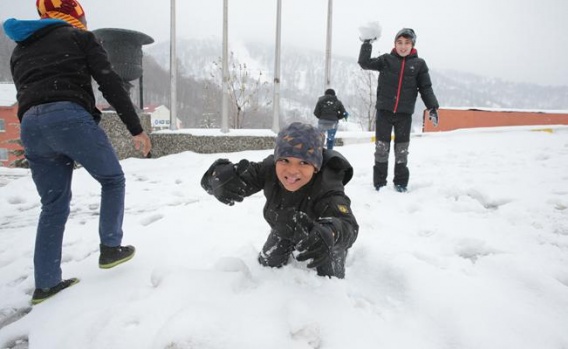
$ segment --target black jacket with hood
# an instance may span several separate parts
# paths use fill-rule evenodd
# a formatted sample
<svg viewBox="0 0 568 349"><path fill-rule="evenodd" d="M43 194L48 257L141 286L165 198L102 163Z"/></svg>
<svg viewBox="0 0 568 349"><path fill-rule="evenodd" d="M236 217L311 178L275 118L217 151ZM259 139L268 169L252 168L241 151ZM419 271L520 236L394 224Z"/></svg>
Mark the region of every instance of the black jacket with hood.
<svg viewBox="0 0 568 349"><path fill-rule="evenodd" d="M384 54L376 58L371 58L372 45L369 43L363 43L361 47L358 62L362 69L379 71L376 106L377 110L386 110L395 113L413 114L418 92L420 92L421 97L427 109L440 107L434 94L428 68L426 63L423 59L418 57L416 49L412 49L411 53L405 57L399 56L394 48L390 53Z"/></svg>
<svg viewBox="0 0 568 349"><path fill-rule="evenodd" d="M319 119L334 121L338 122L337 121L345 117L346 111L341 101L334 95L327 94L318 98L314 111L314 115Z"/></svg>
<svg viewBox="0 0 568 349"><path fill-rule="evenodd" d="M274 155L270 155L261 162L248 162L246 169L240 168L237 174L243 182L245 196L249 196L263 190L266 201L263 211L264 217L273 231L280 235L284 239L294 241L293 231L294 227L287 224L292 214L299 211L306 213L313 220L325 217L331 217L334 230L340 233L334 246L346 249L350 247L357 238L359 226L351 210L351 201L344 191L344 187L351 179L353 175L353 168L341 154L333 150L324 149L321 169L315 174L310 182L296 192L290 192L283 188L276 175ZM208 184L214 169L210 168L205 174L201 182L203 187L209 192L211 188Z"/></svg>
<svg viewBox="0 0 568 349"><path fill-rule="evenodd" d="M4 24L6 34L17 43L10 61L10 67L16 88L19 107L18 114L20 121L27 110L33 106L52 102L67 101L79 104L89 112L98 123L101 113L96 107L91 81L95 79L105 99L114 107L132 135L137 135L143 131L139 118L120 77L112 68L105 51L93 33L75 28L63 21L51 19L31 20L21 20L9 19Z"/></svg>

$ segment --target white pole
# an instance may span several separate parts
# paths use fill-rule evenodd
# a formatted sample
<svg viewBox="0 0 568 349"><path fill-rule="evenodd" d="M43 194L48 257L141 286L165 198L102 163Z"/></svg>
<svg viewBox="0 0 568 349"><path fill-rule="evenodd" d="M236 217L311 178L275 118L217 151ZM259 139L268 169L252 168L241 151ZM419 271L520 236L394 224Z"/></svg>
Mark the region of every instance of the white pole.
<svg viewBox="0 0 568 349"><path fill-rule="evenodd" d="M325 55L326 55L325 61L326 59L325 68L325 89L331 88L331 62L332 40L332 14L333 0L328 0L327 30L326 51Z"/></svg>
<svg viewBox="0 0 568 349"><path fill-rule="evenodd" d="M177 130L177 65L176 42L176 21L175 0L171 0L170 29L170 130Z"/></svg>
<svg viewBox="0 0 568 349"><path fill-rule="evenodd" d="M276 31L275 54L274 82L273 99L273 121L272 130L277 133L279 130L280 98L280 82L281 74L280 70L281 66L280 60L281 50L281 0L277 0L277 10Z"/></svg>
<svg viewBox="0 0 568 349"><path fill-rule="evenodd" d="M228 69L228 0L224 0L223 5L223 31L222 38L223 42L222 59L222 113L221 128L221 132L225 133L229 132L228 119L228 105L229 107L228 98L228 82L229 78Z"/></svg>

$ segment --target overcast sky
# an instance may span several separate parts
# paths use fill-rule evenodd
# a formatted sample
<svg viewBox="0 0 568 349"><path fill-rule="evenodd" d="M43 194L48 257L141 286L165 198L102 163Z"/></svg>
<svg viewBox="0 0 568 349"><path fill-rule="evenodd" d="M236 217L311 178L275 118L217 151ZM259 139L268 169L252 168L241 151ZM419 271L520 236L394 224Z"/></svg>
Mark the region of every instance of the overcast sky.
<svg viewBox="0 0 568 349"><path fill-rule="evenodd" d="M416 49L432 69L452 69L515 81L568 86L568 0L412 0L383 2L376 0L333 0L333 53L352 57L357 60L360 45L358 27L372 21L379 21L383 28L382 38L374 45L373 56L391 50L395 33L403 27L412 27L418 35ZM107 28L122 28L145 32L158 42L169 40L170 1L166 0L80 0L86 12L90 29ZM282 0L282 43L284 47L295 46L325 50L326 22L328 0ZM275 33L276 0L229 0L229 37L230 41L253 40L274 43ZM222 37L222 0L177 0L177 38ZM12 17L23 19L36 18L35 0L23 0L13 1L1 0L0 21Z"/></svg>

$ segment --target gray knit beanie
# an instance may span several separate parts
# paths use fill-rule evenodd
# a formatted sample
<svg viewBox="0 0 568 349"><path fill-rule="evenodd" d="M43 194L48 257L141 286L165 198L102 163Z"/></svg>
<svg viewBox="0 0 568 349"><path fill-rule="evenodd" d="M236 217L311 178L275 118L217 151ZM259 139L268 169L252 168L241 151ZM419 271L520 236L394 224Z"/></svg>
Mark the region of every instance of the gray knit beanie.
<svg viewBox="0 0 568 349"><path fill-rule="evenodd" d="M412 41L413 46L415 46L416 42L417 36L413 29L409 28L403 28L397 33L395 37L395 41L401 36L408 38Z"/></svg>
<svg viewBox="0 0 568 349"><path fill-rule="evenodd" d="M285 157L293 157L301 159L312 164L319 170L323 161L323 145L325 135L317 128L311 125L298 122L294 122L280 131L276 138L276 144L274 152L275 160Z"/></svg>

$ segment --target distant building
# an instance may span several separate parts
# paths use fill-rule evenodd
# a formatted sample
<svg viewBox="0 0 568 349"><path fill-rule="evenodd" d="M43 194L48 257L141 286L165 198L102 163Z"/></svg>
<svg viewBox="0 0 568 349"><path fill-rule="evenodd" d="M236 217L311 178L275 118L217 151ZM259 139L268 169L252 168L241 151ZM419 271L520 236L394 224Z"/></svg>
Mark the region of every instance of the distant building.
<svg viewBox="0 0 568 349"><path fill-rule="evenodd" d="M143 113L150 114L151 118L152 131L162 130L165 129L170 129L170 110L166 106L162 105L157 106L153 105L145 106ZM182 128L182 124L180 120L176 118L177 124L177 129Z"/></svg>
<svg viewBox="0 0 568 349"><path fill-rule="evenodd" d="M11 167L16 160L23 157L23 155L16 156L13 152L23 150L22 146L18 142L20 138L20 123L17 116L18 106L16 96L16 89L13 83L0 83L0 166Z"/></svg>

